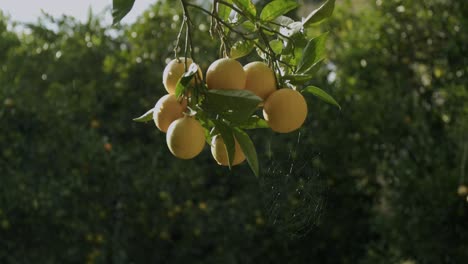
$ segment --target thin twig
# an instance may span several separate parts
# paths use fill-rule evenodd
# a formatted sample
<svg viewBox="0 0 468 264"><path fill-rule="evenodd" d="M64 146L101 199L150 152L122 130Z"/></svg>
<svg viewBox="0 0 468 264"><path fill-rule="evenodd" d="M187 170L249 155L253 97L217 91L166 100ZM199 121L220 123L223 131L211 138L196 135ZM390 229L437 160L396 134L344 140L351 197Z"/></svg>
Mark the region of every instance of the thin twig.
<svg viewBox="0 0 468 264"><path fill-rule="evenodd" d="M181 24L180 29L177 36L175 48L174 46L174 55L177 60L178 60L178 50L179 46L182 33L183 30L186 24L185 25L185 20L183 20Z"/></svg>
<svg viewBox="0 0 468 264"><path fill-rule="evenodd" d="M243 12L243 11L239 9L235 6L229 3L225 2L221 0L218 0L218 4L219 3L229 7L236 12L240 14L244 13Z"/></svg>
<svg viewBox="0 0 468 264"><path fill-rule="evenodd" d="M258 48L263 52L271 57L275 55L273 55L271 54L257 43L250 38L247 37L248 34L243 33L239 31L234 28L228 23L224 21L220 18L218 16L214 15L207 10L198 6L188 3L187 2L187 6L189 6L199 10L211 16L217 20L217 21L225 26L231 31L237 34L242 38L245 40L249 41L253 41L254 45Z"/></svg>

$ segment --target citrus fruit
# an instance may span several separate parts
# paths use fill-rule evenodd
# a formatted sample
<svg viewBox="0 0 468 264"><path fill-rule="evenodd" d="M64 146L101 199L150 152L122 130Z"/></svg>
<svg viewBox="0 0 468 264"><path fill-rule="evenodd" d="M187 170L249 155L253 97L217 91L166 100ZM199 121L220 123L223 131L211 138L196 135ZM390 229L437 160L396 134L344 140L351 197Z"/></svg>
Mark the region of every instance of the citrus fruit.
<svg viewBox="0 0 468 264"><path fill-rule="evenodd" d="M153 119L158 129L163 132L167 132L169 125L175 120L179 118L183 117L183 113L186 109L187 101L183 100L182 102L178 102L175 95L171 94L167 94L160 98L157 102L154 108L153 115Z"/></svg>
<svg viewBox="0 0 468 264"><path fill-rule="evenodd" d="M192 59L188 58L187 58L185 63L185 57L180 57L182 58L172 60L165 68L163 74L163 83L166 90L169 94L175 94L177 84L180 79L186 71L186 66L187 68L193 63ZM200 68L199 70L199 75L201 79L202 74ZM192 85L194 82L194 80L192 80Z"/></svg>
<svg viewBox="0 0 468 264"><path fill-rule="evenodd" d="M276 132L283 133L291 132L301 127L305 120L307 115L307 105L303 96L297 91L285 88L276 91L271 94L265 102L263 112L264 119L267 121L271 129Z"/></svg>
<svg viewBox="0 0 468 264"><path fill-rule="evenodd" d="M211 151L212 155L218 164L223 166L227 166L229 165L226 145L225 145L224 141L220 135L216 135L218 136L213 137L211 144ZM235 141L235 149L234 158L232 164L232 166L237 165L241 163L245 160L245 156L236 139Z"/></svg>
<svg viewBox="0 0 468 264"><path fill-rule="evenodd" d="M267 64L259 61L255 61L257 62L252 62L244 66L244 70L246 74L246 80L245 89L251 91L264 100L266 100L270 94L276 91L276 81L275 76L273 70L269 68Z"/></svg>
<svg viewBox="0 0 468 264"><path fill-rule="evenodd" d="M239 62L233 59L227 58L223 58L217 60L210 65L207 71L206 76L206 82L209 89L244 89L245 87L246 75L242 66Z"/></svg>
<svg viewBox="0 0 468 264"><path fill-rule="evenodd" d="M171 123L167 131L166 137L166 141L169 149L172 154L178 158L183 159L190 159L198 155L202 151L205 144L205 133L204 129L201 125L195 118L187 116L178 119Z"/></svg>

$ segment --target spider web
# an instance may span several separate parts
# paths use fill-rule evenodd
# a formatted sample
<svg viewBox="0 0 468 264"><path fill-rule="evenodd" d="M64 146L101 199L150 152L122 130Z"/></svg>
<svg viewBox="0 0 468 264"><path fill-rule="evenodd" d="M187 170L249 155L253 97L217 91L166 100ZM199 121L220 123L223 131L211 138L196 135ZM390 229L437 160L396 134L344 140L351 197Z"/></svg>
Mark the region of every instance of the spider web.
<svg viewBox="0 0 468 264"><path fill-rule="evenodd" d="M325 199L324 193L325 187L323 178L312 166L314 159L318 158L320 154L309 149L310 145L305 144L301 144L301 133L298 133L297 139L294 146L290 147L286 158L284 150L278 155L274 155L270 160L270 165L261 178L260 185L264 198L267 220L281 232L292 239L304 236L319 224L322 211L324 207Z"/></svg>

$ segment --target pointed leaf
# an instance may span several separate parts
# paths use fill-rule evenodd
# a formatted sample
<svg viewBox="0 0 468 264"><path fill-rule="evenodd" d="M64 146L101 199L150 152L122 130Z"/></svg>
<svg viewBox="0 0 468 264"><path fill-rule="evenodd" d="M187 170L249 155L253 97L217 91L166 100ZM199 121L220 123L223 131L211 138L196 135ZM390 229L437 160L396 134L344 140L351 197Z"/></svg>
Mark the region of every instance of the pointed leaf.
<svg viewBox="0 0 468 264"><path fill-rule="evenodd" d="M245 155L248 162L252 170L257 177L259 176L259 166L257 154L255 147L253 143L247 133L246 133L242 130L238 128L233 129L235 139L236 139Z"/></svg>
<svg viewBox="0 0 468 264"><path fill-rule="evenodd" d="M262 99L260 98L250 91L246 90L210 90L205 94L205 98L200 106L205 111L212 114L212 116L220 116L224 119L234 124L241 124L247 120L253 113L256 110Z"/></svg>
<svg viewBox="0 0 468 264"><path fill-rule="evenodd" d="M243 129L252 129L265 128L269 128L268 122L256 115L253 115L255 116L251 116L245 123L239 125L240 128Z"/></svg>
<svg viewBox="0 0 468 264"><path fill-rule="evenodd" d="M253 17L256 17L256 9L254 4L249 0L233 0L237 7L248 14L249 14Z"/></svg>
<svg viewBox="0 0 468 264"><path fill-rule="evenodd" d="M283 26L287 26L296 21L294 21L294 20L286 16L280 16L274 19L275 24L278 24Z"/></svg>
<svg viewBox="0 0 468 264"><path fill-rule="evenodd" d="M263 9L260 15L260 19L264 21L269 21L273 20L278 17L285 14L294 9L298 7L298 3L296 1L286 0L274 0L266 5Z"/></svg>
<svg viewBox="0 0 468 264"><path fill-rule="evenodd" d="M321 64L324 60L324 58L321 59L313 64L312 66L302 72L305 74L312 75L315 75L320 68Z"/></svg>
<svg viewBox="0 0 468 264"><path fill-rule="evenodd" d="M302 84L309 81L313 78L313 76L309 74L290 74L283 76L283 80L288 81L289 81L289 83L296 85Z"/></svg>
<svg viewBox="0 0 468 264"><path fill-rule="evenodd" d="M185 93L185 92L193 78L198 71L199 68L197 64L193 63L189 66L189 67L188 71L184 73L180 80L178 82L176 86L175 96L178 98Z"/></svg>
<svg viewBox="0 0 468 264"><path fill-rule="evenodd" d="M331 16L333 12L335 4L335 0L327 0L325 3L309 14L309 16L302 21L303 26L306 27L313 25L319 24L321 22L325 19Z"/></svg>
<svg viewBox="0 0 468 264"><path fill-rule="evenodd" d="M288 37L291 37L295 35L300 35L301 32L303 28L303 26L301 22L293 22L288 25L280 28L280 33Z"/></svg>
<svg viewBox="0 0 468 264"><path fill-rule="evenodd" d="M310 40L307 44L303 51L302 56L297 69L296 73L303 73L311 67L316 63L324 58L325 50L326 40L328 36L328 32Z"/></svg>
<svg viewBox="0 0 468 264"><path fill-rule="evenodd" d="M270 47L272 48L273 52L277 54L281 54L283 47L283 42L279 40L275 39L276 40L271 40L269 43Z"/></svg>
<svg viewBox="0 0 468 264"><path fill-rule="evenodd" d="M135 0L113 0L112 8L112 12L113 22L114 25L121 21L128 13L132 8L134 4Z"/></svg>
<svg viewBox="0 0 468 264"><path fill-rule="evenodd" d="M253 41L245 40L239 40L233 45L231 49L230 55L229 57L233 59L239 58L247 55L252 52L252 51L254 48L254 43Z"/></svg>
<svg viewBox="0 0 468 264"><path fill-rule="evenodd" d="M228 6L218 2L217 7L218 16L224 21L228 21L232 9ZM224 0L224 2L229 3L227 4L232 4L232 0Z"/></svg>
<svg viewBox="0 0 468 264"><path fill-rule="evenodd" d="M235 152L235 142L232 129L227 125L224 122L217 120L212 121L215 123L215 127L220 134L220 135L223 140L226 147L227 156L228 158L228 162L229 168L231 168L233 160L234 160Z"/></svg>
<svg viewBox="0 0 468 264"><path fill-rule="evenodd" d="M238 31L245 33L252 33L256 31L256 27L255 24L248 20L247 20L240 24Z"/></svg>
<svg viewBox="0 0 468 264"><path fill-rule="evenodd" d="M313 86L309 86L304 89L300 92L305 93L303 92L309 93L328 103L337 106L341 111L341 107L335 99L323 90L317 87Z"/></svg>
<svg viewBox="0 0 468 264"><path fill-rule="evenodd" d="M154 108L153 108L149 110L144 114L139 117L133 119L133 121L140 122L147 122L151 120L153 120L153 116Z"/></svg>

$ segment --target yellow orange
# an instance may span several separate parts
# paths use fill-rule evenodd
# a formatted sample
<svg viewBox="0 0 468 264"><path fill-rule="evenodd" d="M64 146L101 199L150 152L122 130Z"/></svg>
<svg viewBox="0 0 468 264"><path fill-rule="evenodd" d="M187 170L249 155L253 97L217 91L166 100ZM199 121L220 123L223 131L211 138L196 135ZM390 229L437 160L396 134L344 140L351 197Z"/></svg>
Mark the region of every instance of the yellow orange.
<svg viewBox="0 0 468 264"><path fill-rule="evenodd" d="M167 132L167 130L170 124L177 119L182 117L187 105L187 101L183 100L182 102L178 102L176 96L172 94L167 94L159 99L154 108L153 115L153 119L158 129L163 132Z"/></svg>
<svg viewBox="0 0 468 264"><path fill-rule="evenodd" d="M276 80L274 72L268 65L264 63L259 61L255 61L248 64L244 66L244 70L246 74L246 80L245 89L251 91L264 100L266 100L270 94L276 91Z"/></svg>
<svg viewBox="0 0 468 264"><path fill-rule="evenodd" d="M195 157L202 151L205 144L205 130L201 125L194 117L185 116L172 122L167 131L166 137L166 141L169 149L173 155L181 159L190 159Z"/></svg>
<svg viewBox="0 0 468 264"><path fill-rule="evenodd" d="M163 83L166 90L169 94L175 94L177 84L180 79L186 71L186 66L187 68L193 63L192 59L188 58L187 57L186 62L184 57L180 57L182 58L172 60L165 68L163 74ZM201 79L202 75L200 68L199 68L199 75ZM192 84L195 82L192 80Z"/></svg>
<svg viewBox="0 0 468 264"><path fill-rule="evenodd" d="M211 146L211 151L212 155L218 164L224 166L228 166L229 164L227 153L227 149L225 144L224 141L221 136L217 135L212 139ZM232 163L232 167L241 163L245 160L245 156L237 140L235 140L235 149L234 158Z"/></svg>
<svg viewBox="0 0 468 264"><path fill-rule="evenodd" d="M287 88L280 89L271 94L265 102L263 112L264 119L267 121L271 129L276 132L283 133L291 132L301 127L305 120L307 115L307 105L303 96L297 91Z"/></svg>
<svg viewBox="0 0 468 264"><path fill-rule="evenodd" d="M246 75L242 66L239 62L233 59L227 58L223 58L217 60L210 65L206 73L206 82L209 89L245 89Z"/></svg>

